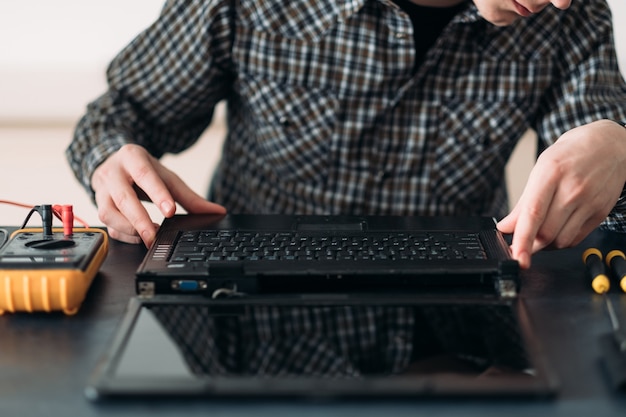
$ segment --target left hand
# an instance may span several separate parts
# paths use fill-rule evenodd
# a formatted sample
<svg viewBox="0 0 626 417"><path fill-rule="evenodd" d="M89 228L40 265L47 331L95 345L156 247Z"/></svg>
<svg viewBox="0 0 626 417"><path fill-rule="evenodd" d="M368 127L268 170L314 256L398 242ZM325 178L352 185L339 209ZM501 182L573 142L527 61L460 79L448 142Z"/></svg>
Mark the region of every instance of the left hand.
<svg viewBox="0 0 626 417"><path fill-rule="evenodd" d="M523 269L529 268L532 254L544 248L561 248L573 246L579 243L605 219L619 198L626 181L626 129L613 121L601 120L568 131L540 155L518 202L509 215L498 223L498 229L504 233L514 233L511 248L513 258L517 259Z"/></svg>

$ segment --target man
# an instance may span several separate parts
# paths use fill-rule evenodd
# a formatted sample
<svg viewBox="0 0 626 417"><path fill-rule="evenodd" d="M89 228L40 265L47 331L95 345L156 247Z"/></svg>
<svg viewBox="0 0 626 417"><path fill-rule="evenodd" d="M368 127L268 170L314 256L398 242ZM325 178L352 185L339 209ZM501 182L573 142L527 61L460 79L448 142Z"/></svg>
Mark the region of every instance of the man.
<svg viewBox="0 0 626 417"><path fill-rule="evenodd" d="M189 212L249 212L450 215L483 214L500 218L499 229L513 236L512 255L527 269L531 254L543 248L575 245L600 224L618 230L626 230L626 207L620 205L626 179L626 127L626 88L615 58L610 10L604 0L575 1L565 0L358 0L234 1L168 0L159 19L116 57L108 70L109 92L90 104L66 153L78 179L94 197L101 218L114 239L151 245L157 229L138 199L146 198L154 202L165 216L174 215L176 202ZM215 104L227 101L229 130L207 202L157 161L165 152L179 152L192 144L210 121ZM507 215L504 167L519 137L529 128L534 128L544 148L517 206Z"/></svg>

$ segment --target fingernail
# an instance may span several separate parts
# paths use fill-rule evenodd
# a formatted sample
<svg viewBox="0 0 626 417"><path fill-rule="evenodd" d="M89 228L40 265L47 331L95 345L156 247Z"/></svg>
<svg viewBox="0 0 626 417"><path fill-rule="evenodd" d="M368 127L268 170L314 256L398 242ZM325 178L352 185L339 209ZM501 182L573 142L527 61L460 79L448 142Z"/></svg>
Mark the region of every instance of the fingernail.
<svg viewBox="0 0 626 417"><path fill-rule="evenodd" d="M173 209L173 205L168 201L165 201L160 204L161 211L165 216L165 214L169 214L172 210Z"/></svg>
<svg viewBox="0 0 626 417"><path fill-rule="evenodd" d="M150 247L154 238L154 232L149 230L145 230L141 232L141 237L143 241L147 247Z"/></svg>
<svg viewBox="0 0 626 417"><path fill-rule="evenodd" d="M522 268L527 269L530 265L530 255L526 252L522 252L519 257L519 261L520 265Z"/></svg>

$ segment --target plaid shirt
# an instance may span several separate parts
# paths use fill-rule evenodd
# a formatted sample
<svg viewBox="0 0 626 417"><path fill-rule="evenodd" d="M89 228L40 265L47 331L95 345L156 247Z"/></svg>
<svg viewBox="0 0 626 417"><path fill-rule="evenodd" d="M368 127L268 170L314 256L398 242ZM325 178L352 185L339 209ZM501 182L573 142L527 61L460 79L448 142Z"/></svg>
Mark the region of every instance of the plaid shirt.
<svg viewBox="0 0 626 417"><path fill-rule="evenodd" d="M390 0L297 0L289 1L168 0L158 20L138 37L115 58L108 71L109 91L90 105L66 154L79 180L90 192L90 176L97 165L127 142L139 143L157 157L167 152L180 152L194 143L211 120L216 103L226 100L228 130L221 161L213 178L210 198L234 212L323 214L465 215L478 214L502 217L508 209L504 175L505 165L521 135L530 127L536 131L542 146L549 146L566 130L600 119L626 120L626 87L617 65L609 8L604 0L574 1L570 9L562 12L552 7L507 27L497 27L483 20L471 1L446 27L418 66L409 16ZM617 229L626 229L626 210L615 209L605 223Z"/></svg>

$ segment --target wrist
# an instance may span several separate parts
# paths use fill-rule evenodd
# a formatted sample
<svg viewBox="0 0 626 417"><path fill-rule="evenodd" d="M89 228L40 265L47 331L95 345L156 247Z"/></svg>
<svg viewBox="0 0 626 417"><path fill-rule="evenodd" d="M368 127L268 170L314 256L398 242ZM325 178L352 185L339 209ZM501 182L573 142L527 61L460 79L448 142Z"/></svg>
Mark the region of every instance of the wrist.
<svg viewBox="0 0 626 417"><path fill-rule="evenodd" d="M622 191L621 195L616 205L616 207L626 208L626 176L624 179L624 187ZM620 142L626 146L626 123L618 120L610 119L610 120L618 125L622 128L622 139ZM623 156L622 161L623 161L622 166L626 166L626 152L621 155Z"/></svg>

